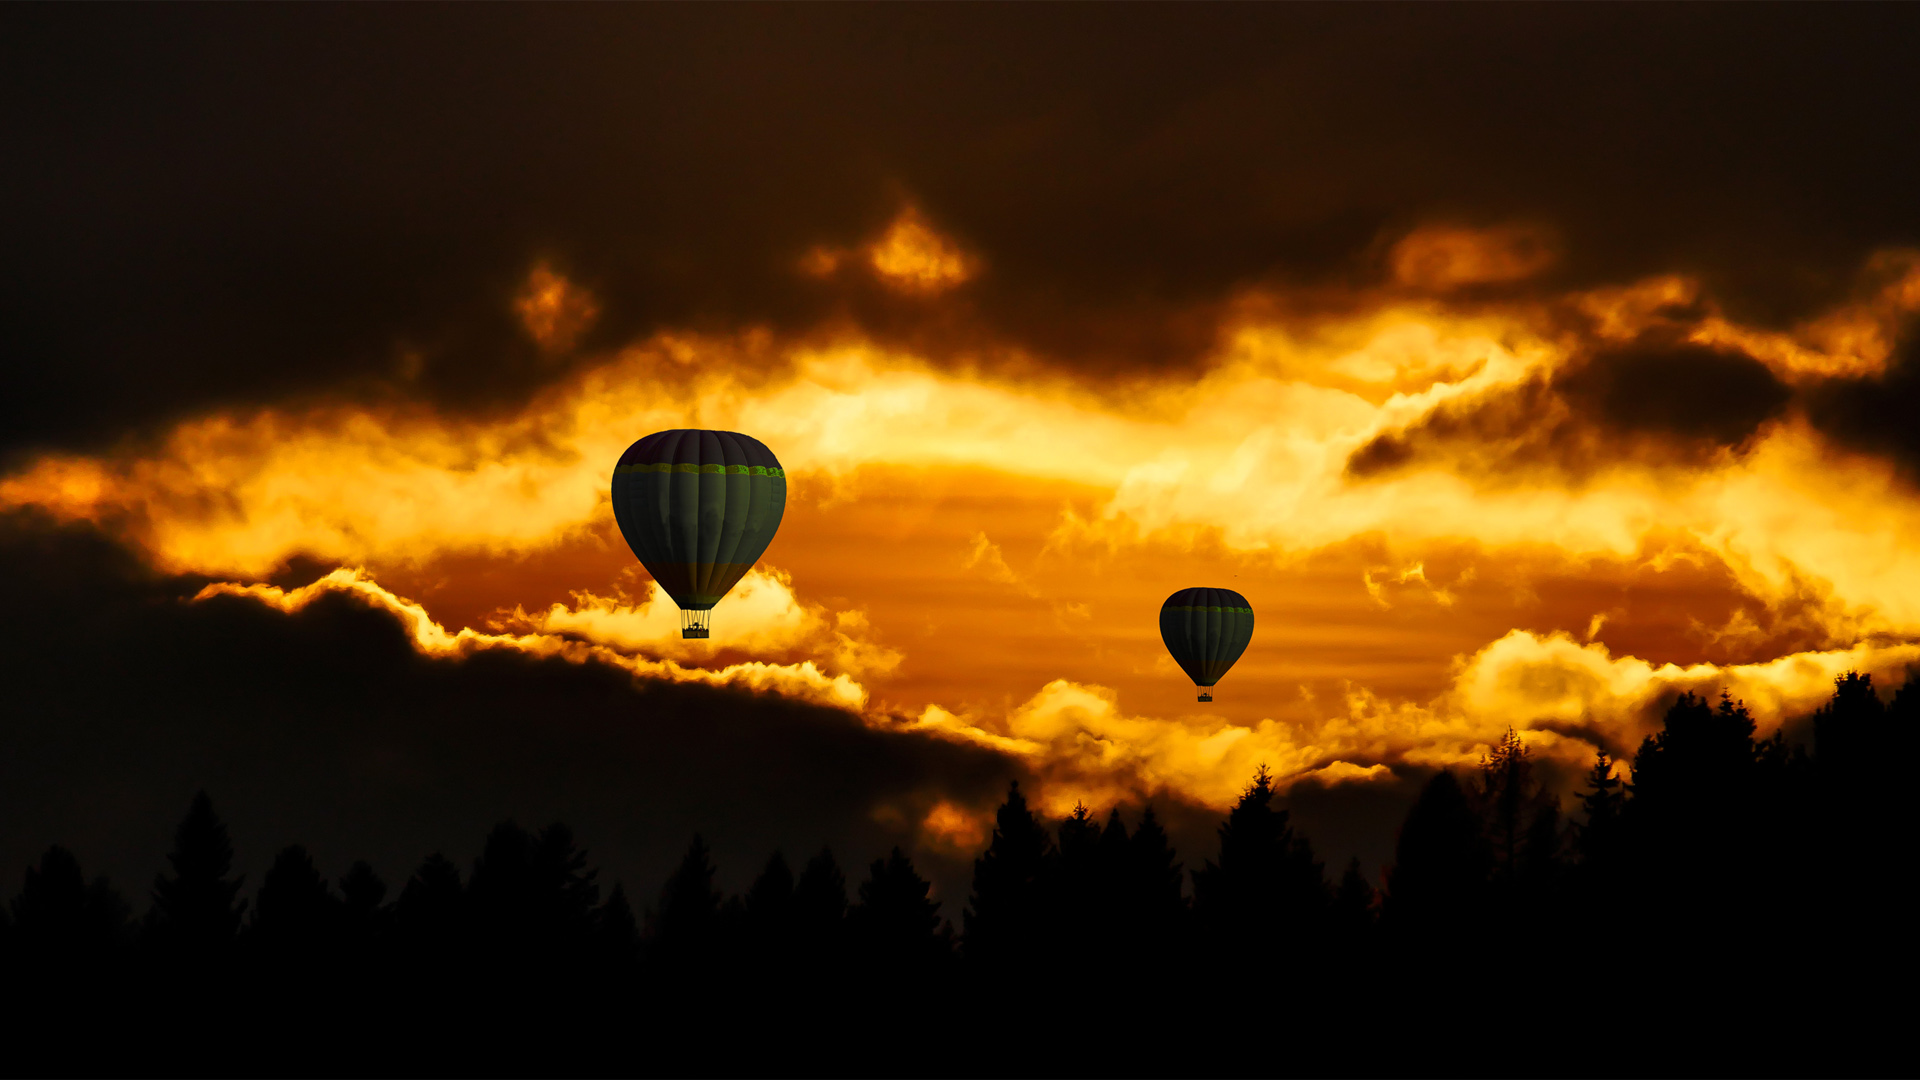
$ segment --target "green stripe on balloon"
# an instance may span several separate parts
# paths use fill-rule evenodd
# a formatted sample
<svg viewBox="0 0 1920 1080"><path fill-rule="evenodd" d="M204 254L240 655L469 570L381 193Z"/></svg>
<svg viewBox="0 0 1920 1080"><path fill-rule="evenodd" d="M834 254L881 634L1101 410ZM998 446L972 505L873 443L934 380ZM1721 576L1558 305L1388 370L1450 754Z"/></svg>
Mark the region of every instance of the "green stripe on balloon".
<svg viewBox="0 0 1920 1080"><path fill-rule="evenodd" d="M645 464L617 465L614 471L615 475L680 473L687 474L709 473L710 474L785 477L784 469L777 467L708 464L703 465L664 463Z"/></svg>
<svg viewBox="0 0 1920 1080"><path fill-rule="evenodd" d="M1168 611L1222 612L1237 612L1251 615L1253 612L1251 608L1241 607L1175 606L1170 606L1162 609Z"/></svg>

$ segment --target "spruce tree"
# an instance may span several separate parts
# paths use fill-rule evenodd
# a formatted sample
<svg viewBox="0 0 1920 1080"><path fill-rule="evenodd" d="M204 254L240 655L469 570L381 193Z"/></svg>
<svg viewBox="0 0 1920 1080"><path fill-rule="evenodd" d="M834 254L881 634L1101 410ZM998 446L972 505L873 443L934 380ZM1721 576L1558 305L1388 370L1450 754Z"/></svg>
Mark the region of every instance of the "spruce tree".
<svg viewBox="0 0 1920 1080"><path fill-rule="evenodd" d="M666 966L683 969L707 957L717 945L722 897L714 884L716 871L703 838L696 834L677 868L663 887L659 907L650 927L650 950L654 959Z"/></svg>
<svg viewBox="0 0 1920 1080"><path fill-rule="evenodd" d="M1603 749L1597 753L1595 762L1584 778L1586 790L1580 797L1583 819L1574 829L1574 850L1583 864L1597 865L1606 861L1614 852L1625 798L1621 780L1613 775L1614 762Z"/></svg>
<svg viewBox="0 0 1920 1080"><path fill-rule="evenodd" d="M833 993L846 973L845 925L848 903L846 879L830 849L824 847L804 867L795 885L792 900L793 947L795 956L793 967L825 992Z"/></svg>
<svg viewBox="0 0 1920 1080"><path fill-rule="evenodd" d="M808 862L795 886L793 901L796 920L811 933L831 933L837 929L846 913L848 898L845 877L830 849L824 848Z"/></svg>
<svg viewBox="0 0 1920 1080"><path fill-rule="evenodd" d="M1122 924L1129 928L1133 951L1149 966L1161 966L1171 961L1182 943L1189 911L1184 891L1185 870L1150 803L1143 807L1140 821L1128 840L1125 869L1119 906Z"/></svg>
<svg viewBox="0 0 1920 1080"><path fill-rule="evenodd" d="M872 862L867 880L858 887L859 903L849 912L849 926L867 962L897 975L911 973L925 975L951 952L950 937L942 933L938 902L930 898L930 883L919 875L906 855L895 845L887 858Z"/></svg>
<svg viewBox="0 0 1920 1080"><path fill-rule="evenodd" d="M1786 828L1792 817L1784 788L1795 760L1781 741L1754 741L1755 723L1745 706L1723 691L1716 706L1692 694L1684 694L1665 712L1663 730L1644 740L1634 760L1623 819L1632 861L1621 906L1631 920L1627 930L1648 956L1691 955L1705 966L1726 971L1759 963L1750 943L1768 931L1768 908L1750 903L1751 896L1774 896L1791 905L1805 900L1787 893L1798 856Z"/></svg>
<svg viewBox="0 0 1920 1080"><path fill-rule="evenodd" d="M1375 890L1363 871L1358 857L1353 857L1348 863L1335 893L1332 908L1335 933L1351 948L1364 948L1370 944L1374 921Z"/></svg>
<svg viewBox="0 0 1920 1080"><path fill-rule="evenodd" d="M1129 841L1128 891L1137 899L1138 908L1152 921L1174 918L1185 908L1184 885L1185 874L1169 837L1150 803L1143 807L1141 818Z"/></svg>
<svg viewBox="0 0 1920 1080"><path fill-rule="evenodd" d="M36 865L27 868L22 892L11 904L14 941L22 957L30 963L93 964L123 943L129 918L125 902L103 877L87 883L76 858L66 848L56 845L48 848Z"/></svg>
<svg viewBox="0 0 1920 1080"><path fill-rule="evenodd" d="M415 946L436 952L449 947L464 934L466 920L465 893L458 866L438 852L428 856L404 886L394 906L395 925L403 939Z"/></svg>
<svg viewBox="0 0 1920 1080"><path fill-rule="evenodd" d="M1482 935L1488 928L1487 891L1492 862L1476 816L1457 778L1444 769L1429 781L1403 823L1396 845L1394 864L1387 874L1386 893L1381 910L1382 928L1399 948L1422 951Z"/></svg>
<svg viewBox="0 0 1920 1080"><path fill-rule="evenodd" d="M758 923L782 930L791 917L794 901L795 879L782 852L775 851L769 858L761 873L750 887L745 899L745 906L749 916Z"/></svg>
<svg viewBox="0 0 1920 1080"><path fill-rule="evenodd" d="M1322 866L1314 858L1309 844L1292 831L1287 810L1273 805L1276 795L1270 770L1263 764L1218 831L1220 854L1194 873L1194 913L1213 953L1222 965L1232 965L1231 954L1249 948L1269 953L1284 940L1293 948L1320 940L1328 899Z"/></svg>
<svg viewBox="0 0 1920 1080"><path fill-rule="evenodd" d="M999 808L988 848L974 863L973 892L964 915L964 944L969 956L990 964L1030 963L1040 959L1046 943L1051 901L1049 885L1056 853L1051 840L1031 812L1016 780L1011 782L1007 799Z"/></svg>
<svg viewBox="0 0 1920 1080"><path fill-rule="evenodd" d="M795 946L795 879L783 854L776 850L748 890L743 905L746 958L749 968L775 969L789 963Z"/></svg>
<svg viewBox="0 0 1920 1080"><path fill-rule="evenodd" d="M383 921L384 910L381 906L389 889L365 860L356 860L341 879L339 886L343 904L343 913L350 933L363 937L371 937Z"/></svg>
<svg viewBox="0 0 1920 1080"><path fill-rule="evenodd" d="M549 947L566 953L581 948L591 931L599 898L598 871L589 866L588 853L577 844L570 828L556 821L540 832L533 847L532 858L539 900L538 912Z"/></svg>
<svg viewBox="0 0 1920 1080"><path fill-rule="evenodd" d="M248 936L271 969L290 969L305 965L334 945L339 922L340 903L318 871L308 850L296 843L279 852L267 872L254 900Z"/></svg>
<svg viewBox="0 0 1920 1080"><path fill-rule="evenodd" d="M1835 680L1835 693L1814 715L1815 753L1823 770L1845 778L1873 771L1874 763L1879 760L1885 744L1882 728L1887 722L1887 710L1874 689L1871 675L1848 672Z"/></svg>
<svg viewBox="0 0 1920 1080"><path fill-rule="evenodd" d="M157 946L175 955L210 962L224 955L235 938L248 904L237 898L244 880L227 877L232 870L233 850L226 826L221 822L204 790L197 794L175 834L173 851L167 857L173 872L156 878L149 933Z"/></svg>
<svg viewBox="0 0 1920 1080"><path fill-rule="evenodd" d="M470 876L465 895L466 915L477 938L475 944L498 968L511 969L524 965L539 948L538 937L542 903L540 870L536 864L536 837L511 820L498 823L489 833Z"/></svg>
<svg viewBox="0 0 1920 1080"><path fill-rule="evenodd" d="M1077 803L1072 813L1058 826L1058 854L1051 891L1054 945L1062 952L1065 961L1083 970L1100 956L1106 896L1102 890L1100 826L1083 803Z"/></svg>
<svg viewBox="0 0 1920 1080"><path fill-rule="evenodd" d="M1516 886L1530 869L1538 875L1551 875L1558 851L1551 838L1557 837L1559 810L1557 800L1537 779L1531 754L1511 727L1489 754L1483 758L1468 792L1477 809L1493 862L1492 874L1496 882Z"/></svg>
<svg viewBox="0 0 1920 1080"><path fill-rule="evenodd" d="M639 958L640 940L637 920L622 885L616 882L611 892L596 914L595 933L600 961L610 974L618 977L628 974Z"/></svg>

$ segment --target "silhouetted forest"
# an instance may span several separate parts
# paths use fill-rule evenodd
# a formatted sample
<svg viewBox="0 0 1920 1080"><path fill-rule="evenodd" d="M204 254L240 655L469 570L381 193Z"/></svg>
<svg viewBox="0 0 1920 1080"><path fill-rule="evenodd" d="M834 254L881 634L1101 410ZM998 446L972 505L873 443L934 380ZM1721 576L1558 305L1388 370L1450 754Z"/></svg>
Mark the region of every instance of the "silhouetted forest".
<svg viewBox="0 0 1920 1080"><path fill-rule="evenodd" d="M1913 1054L1896 1036L1910 1021L1915 919L1905 875L1913 841L1912 749L1920 724L1920 678L1883 701L1867 676L1846 675L1812 721L1812 748L1761 738L1741 702L1682 695L1621 770L1603 753L1569 806L1544 789L1528 751L1511 732L1476 769L1435 773L1404 820L1380 890L1361 866L1324 867L1262 768L1219 827L1217 848L1194 859L1175 851L1152 809L1044 822L1013 785L962 903L941 903L901 849L845 865L832 850L769 857L743 896L725 896L698 835L666 882L638 897L602 881L567 826L496 825L470 867L432 853L404 881L385 882L363 861L330 878L298 843L279 852L256 888L235 875L229 834L207 794L196 796L176 829L168 867L136 905L56 845L29 868L0 925L15 1037L66 1031L34 1072L961 1073L1909 1073Z"/></svg>

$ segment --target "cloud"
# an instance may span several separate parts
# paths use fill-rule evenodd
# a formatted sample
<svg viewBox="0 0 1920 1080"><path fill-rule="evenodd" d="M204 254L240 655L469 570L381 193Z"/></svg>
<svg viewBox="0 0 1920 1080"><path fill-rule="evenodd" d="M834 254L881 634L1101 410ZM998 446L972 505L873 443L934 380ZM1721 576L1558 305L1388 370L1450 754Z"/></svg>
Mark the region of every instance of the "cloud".
<svg viewBox="0 0 1920 1080"><path fill-rule="evenodd" d="M1162 717L1129 715L1112 689L1057 679L1005 714L956 714L932 705L908 728L994 749L1019 759L1042 781L1040 804L1057 817L1080 801L1098 808L1165 795L1221 810L1232 805L1257 766L1268 765L1285 788L1303 781L1324 785L1389 780L1403 767L1471 767L1512 727L1534 751L1564 764L1568 775L1578 775L1599 749L1626 758L1655 730L1666 707L1684 691L1716 696L1724 690L1749 705L1764 736L1788 721L1808 715L1831 696L1835 679L1849 671L1869 672L1896 686L1920 660L1920 644L1896 643L1797 653L1759 664L1655 664L1562 634L1514 630L1459 661L1450 686L1428 702L1395 701L1350 684L1339 712L1295 720L1237 724L1203 714Z"/></svg>
<svg viewBox="0 0 1920 1080"><path fill-rule="evenodd" d="M1920 434L1912 418L1920 414L1920 343L1910 338L1884 369L1862 377L1834 381L1818 388L1811 397L1809 412L1812 422L1827 438L1852 451L1881 456L1896 463L1910 485L1920 485Z"/></svg>
<svg viewBox="0 0 1920 1080"><path fill-rule="evenodd" d="M1399 284L1440 291L1475 285L1509 283L1532 277L1554 264L1558 255L1552 238L1546 229L1518 224L1481 229L1435 224L1414 230L1395 244L1387 257L1392 274Z"/></svg>
<svg viewBox="0 0 1920 1080"><path fill-rule="evenodd" d="M821 605L803 603L794 594L791 576L777 569L755 569L749 572L729 593L718 623L722 637L702 640L682 639L678 605L650 582L645 600L636 605L582 591L571 605L557 603L531 614L516 608L506 622L543 634L575 638L631 653L638 652L696 662L708 660L723 649L763 656L798 654L819 662L826 670L855 679L885 675L899 665L902 655L871 640L872 629L862 611L831 612Z"/></svg>
<svg viewBox="0 0 1920 1080"><path fill-rule="evenodd" d="M794 664L775 664L758 661L735 663L713 670L686 666L675 660L659 660L551 632L521 633L486 633L466 627L451 633L434 620L421 605L394 595L358 569L339 569L306 586L288 590L275 585L216 582L204 586L193 599L203 601L218 597L245 597L282 612L297 613L327 594L347 595L391 614L405 627L414 646L424 655L457 659L492 649L508 649L543 658L553 657L581 663L589 660L620 668L640 677L774 692L802 701L856 711L866 704L867 690L847 674L827 675L811 659ZM569 620L579 626L605 626L607 621L570 614L559 617L560 629L568 629ZM618 611L608 613L614 621L622 619Z"/></svg>
<svg viewBox="0 0 1920 1080"><path fill-rule="evenodd" d="M991 582L1015 587L1031 597L1039 595L1007 563L1000 547L989 540L985 531L974 534L968 554L962 563L963 569L977 572Z"/></svg>
<svg viewBox="0 0 1920 1080"><path fill-rule="evenodd" d="M541 264L534 268L514 306L527 333L546 351L556 353L568 352L599 315L599 304L591 295L545 265Z"/></svg>
<svg viewBox="0 0 1920 1080"><path fill-rule="evenodd" d="M953 242L934 230L915 209L909 208L897 217L882 236L866 249L866 259L873 270L892 287L909 293L936 294L963 284L978 273L978 261L962 252Z"/></svg>
<svg viewBox="0 0 1920 1080"><path fill-rule="evenodd" d="M1577 481L1597 471L1631 464L1651 468L1698 468L1718 454L1746 447L1764 424L1784 414L1792 393L1762 362L1735 350L1655 338L1600 349L1515 385L1491 387L1482 395L1445 400L1404 428L1377 435L1353 453L1347 468L1354 477L1373 477L1435 457L1492 477L1547 469L1558 470Z"/></svg>

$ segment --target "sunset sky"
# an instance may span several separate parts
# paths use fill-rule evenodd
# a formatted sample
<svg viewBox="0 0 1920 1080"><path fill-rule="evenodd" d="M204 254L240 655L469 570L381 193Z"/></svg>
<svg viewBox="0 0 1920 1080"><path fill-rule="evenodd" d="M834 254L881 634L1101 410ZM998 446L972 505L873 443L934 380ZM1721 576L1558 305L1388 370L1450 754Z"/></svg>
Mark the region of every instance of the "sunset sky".
<svg viewBox="0 0 1920 1080"><path fill-rule="evenodd" d="M1325 855L1379 866L1410 793L1432 769L1473 763L1510 727L1568 783L1601 751L1629 754L1678 691L1729 692L1790 734L1848 669L1896 683L1920 657L1920 212L1912 9L1901 7L614 7L14 8L0 26L8 146L0 510L10 575L4 869L57 839L134 885L164 849L162 829L202 786L233 819L244 863L298 838L337 862L368 852L391 880L434 847L466 859L492 820L562 818L646 892L695 829L715 840L732 888L777 844L794 856L831 841L855 864L898 842L932 865L948 906L1009 779L1021 778L1049 814L1155 801L1196 839L1266 763ZM711 641L680 641L677 616L620 539L607 499L613 461L639 436L674 426L744 431L774 450L791 478L784 524L756 570L716 609ZM1156 611L1170 592L1196 584L1238 590L1258 613L1247 653L1204 705L1159 642ZM467 721L508 697L525 711Z"/></svg>

